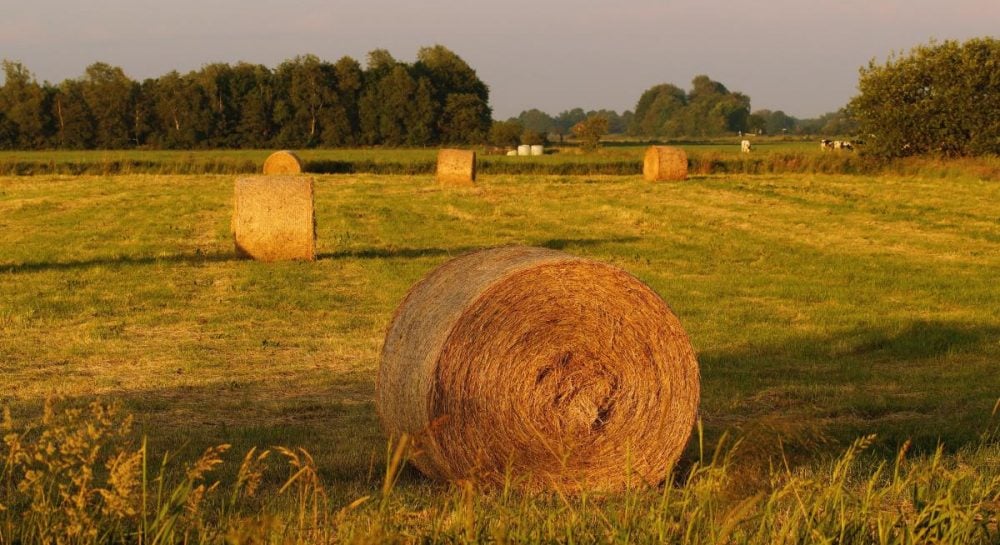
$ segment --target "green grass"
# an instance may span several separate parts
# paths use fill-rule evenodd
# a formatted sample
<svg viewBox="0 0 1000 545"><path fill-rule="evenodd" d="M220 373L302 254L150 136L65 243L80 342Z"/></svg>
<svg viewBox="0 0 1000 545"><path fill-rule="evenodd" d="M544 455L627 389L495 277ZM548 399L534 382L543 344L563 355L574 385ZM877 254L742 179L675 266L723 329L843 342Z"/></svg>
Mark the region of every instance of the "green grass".
<svg viewBox="0 0 1000 545"><path fill-rule="evenodd" d="M972 176L695 175L687 183L649 184L634 176L482 176L475 190L441 191L429 176L317 176L318 262L265 264L233 259L229 222L232 176L117 176L0 177L0 400L20 423L39 417L46 397L57 396L67 406L83 406L95 398L118 400L136 419L135 439L146 435L154 458L168 449L191 461L210 445L232 443L234 453L222 473L232 478L241 455L251 447L298 446L311 452L333 508L378 492L387 451L372 404L378 350L389 319L409 286L439 264L470 249L509 244L544 246L616 264L648 283L670 303L690 335L702 366L704 447L710 453L725 433L743 440L727 461L718 508L727 512L761 490L775 490L773 466L821 479L829 461L862 435L877 433L864 469L889 460L908 439L913 453L929 455L942 444L950 464L995 465L996 450L978 451L1000 388L1000 289L1000 185ZM553 541L564 530L594 536L594 508L555 499L472 496L405 471L394 492L390 522L374 507L359 508L351 532L380 528L430 537L446 513L463 512L462 501L475 503L473 513L507 517L526 541ZM605 500L596 513L617 513L614 532L645 527L661 492ZM480 518L459 540L486 540L490 526ZM700 457L695 441L682 460L682 477ZM264 485L276 488L289 475L276 473ZM701 489L679 488L677 494L694 494Z"/></svg>

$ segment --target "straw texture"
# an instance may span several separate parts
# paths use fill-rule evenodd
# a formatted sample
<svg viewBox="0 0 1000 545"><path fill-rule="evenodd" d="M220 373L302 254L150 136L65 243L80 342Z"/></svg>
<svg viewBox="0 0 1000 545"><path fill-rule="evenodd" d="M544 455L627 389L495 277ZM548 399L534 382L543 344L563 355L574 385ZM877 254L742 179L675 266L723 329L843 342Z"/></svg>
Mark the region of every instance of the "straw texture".
<svg viewBox="0 0 1000 545"><path fill-rule="evenodd" d="M392 438L409 433L418 447L413 463L426 475L447 480L467 479L500 486L512 475L516 485L530 489L556 488L569 493L587 490L619 490L635 482L658 483L666 477L688 440L699 403L699 371L692 347L677 318L662 299L644 284L618 268L547 249L508 247L471 253L443 264L413 287L396 312L383 346L376 390L376 404L384 429Z"/></svg>
<svg viewBox="0 0 1000 545"><path fill-rule="evenodd" d="M440 185L452 185L467 186L474 185L476 177L476 156L475 151L451 149L443 149L438 152L437 167L437 179Z"/></svg>
<svg viewBox="0 0 1000 545"><path fill-rule="evenodd" d="M315 260L315 248L314 181L311 177L297 176L258 176L237 179L235 183L234 208L232 227L237 255L263 261L302 260Z"/></svg>
<svg viewBox="0 0 1000 545"><path fill-rule="evenodd" d="M282 150L271 154L265 161L263 167L263 174L272 175L278 175L299 174L303 172L302 160L292 151Z"/></svg>
<svg viewBox="0 0 1000 545"><path fill-rule="evenodd" d="M686 152L679 148L664 146L652 146L647 149L644 158L643 170L644 178L648 181L686 180L688 172L688 162Z"/></svg>

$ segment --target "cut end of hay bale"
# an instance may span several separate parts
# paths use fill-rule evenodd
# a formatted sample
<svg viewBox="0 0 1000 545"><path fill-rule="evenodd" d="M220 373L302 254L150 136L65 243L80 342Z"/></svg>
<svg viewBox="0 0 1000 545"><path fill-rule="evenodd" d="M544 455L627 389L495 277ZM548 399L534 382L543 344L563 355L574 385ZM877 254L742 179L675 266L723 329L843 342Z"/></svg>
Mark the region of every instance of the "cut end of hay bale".
<svg viewBox="0 0 1000 545"><path fill-rule="evenodd" d="M547 249L512 247L474 252L445 263L414 286L396 312L383 346L376 390L376 406L385 431L392 437L410 435L418 448L413 463L428 476L453 480L466 479L502 487L511 481L525 489L555 488L562 491L619 490L637 482L658 483L667 477L686 444L695 420L699 398L699 369L688 337L666 303L645 284L616 267Z"/></svg>
<svg viewBox="0 0 1000 545"><path fill-rule="evenodd" d="M652 146L647 149L644 158L643 170L644 178L649 181L686 180L688 173L688 162L686 152L680 148L664 146Z"/></svg>
<svg viewBox="0 0 1000 545"><path fill-rule="evenodd" d="M292 151L282 150L271 154L265 161L263 167L263 174L270 175L282 175L299 174L303 172L303 164L300 158Z"/></svg>
<svg viewBox="0 0 1000 545"><path fill-rule="evenodd" d="M474 185L476 177L476 153L470 150L442 149L438 154L436 175L438 182L442 185L452 185L467 186Z"/></svg>
<svg viewBox="0 0 1000 545"><path fill-rule="evenodd" d="M240 256L262 261L315 260L315 247L314 182L311 177L295 176L257 176L237 179L235 185L232 227L236 251Z"/></svg>

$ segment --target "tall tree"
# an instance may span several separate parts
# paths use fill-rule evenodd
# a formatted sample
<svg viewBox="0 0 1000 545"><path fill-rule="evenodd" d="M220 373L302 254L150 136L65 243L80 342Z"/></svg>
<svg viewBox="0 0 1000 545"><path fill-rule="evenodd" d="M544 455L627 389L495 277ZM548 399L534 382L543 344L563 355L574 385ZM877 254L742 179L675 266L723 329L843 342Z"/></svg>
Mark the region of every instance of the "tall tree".
<svg viewBox="0 0 1000 545"><path fill-rule="evenodd" d="M209 100L204 91L190 74L183 76L173 71L158 79L156 84L150 87L161 136L160 145L169 148L195 148L204 142L206 134L210 132L212 123Z"/></svg>
<svg viewBox="0 0 1000 545"><path fill-rule="evenodd" d="M239 102L239 120L235 129L238 143L242 147L263 148L269 146L274 133L274 123L272 118L274 105L273 74L265 66L242 63L234 68L233 84L235 88L234 96Z"/></svg>
<svg viewBox="0 0 1000 545"><path fill-rule="evenodd" d="M58 88L53 99L52 111L56 124L56 132L54 144L60 148L77 149L95 148L95 141L96 123L85 98L83 89L84 85L80 80L65 80Z"/></svg>
<svg viewBox="0 0 1000 545"><path fill-rule="evenodd" d="M439 124L441 139L442 143L481 143L485 141L489 130L490 108L478 95L472 93L464 94L453 93L449 95L443 109Z"/></svg>
<svg viewBox="0 0 1000 545"><path fill-rule="evenodd" d="M135 142L131 134L134 93L133 91L134 83L126 76L121 68L98 62L87 67L83 76L81 90L95 124L94 146L98 148L107 149L115 149L127 147Z"/></svg>
<svg viewBox="0 0 1000 545"><path fill-rule="evenodd" d="M5 83L0 89L0 112L4 113L8 125L7 132L13 130L16 147L24 149L44 148L51 121L49 110L48 97L42 86L38 84L33 75L24 65L19 62L4 60L2 66L5 77Z"/></svg>

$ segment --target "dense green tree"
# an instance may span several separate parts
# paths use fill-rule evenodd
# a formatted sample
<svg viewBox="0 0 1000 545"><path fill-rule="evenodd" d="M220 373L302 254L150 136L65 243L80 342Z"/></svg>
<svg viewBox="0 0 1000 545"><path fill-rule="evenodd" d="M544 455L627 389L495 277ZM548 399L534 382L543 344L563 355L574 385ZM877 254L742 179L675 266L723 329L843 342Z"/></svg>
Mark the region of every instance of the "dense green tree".
<svg viewBox="0 0 1000 545"><path fill-rule="evenodd" d="M495 146L506 147L513 147L521 143L521 138L524 128L518 120L514 119L506 121L494 121L491 126L488 139L489 143Z"/></svg>
<svg viewBox="0 0 1000 545"><path fill-rule="evenodd" d="M332 65L322 61L314 55L304 55L284 62L276 69L276 78L280 86L285 92L280 100L282 117L275 119L282 127L277 139L281 145L291 147L309 147L317 145L320 141L323 130L321 122L324 118L330 121L329 109L339 102L336 90L336 73ZM341 116L345 115L342 109L338 109Z"/></svg>
<svg viewBox="0 0 1000 545"><path fill-rule="evenodd" d="M562 137L571 133L574 126L586 119L587 115L585 111L581 108L577 107L572 109L561 112L554 118L554 131Z"/></svg>
<svg viewBox="0 0 1000 545"><path fill-rule="evenodd" d="M600 142L600 138L608 132L609 123L606 117L599 115L592 115L581 121L572 127L572 132L581 142L581 147L587 151L593 151L597 149Z"/></svg>
<svg viewBox="0 0 1000 545"><path fill-rule="evenodd" d="M83 89L84 85L80 80L65 80L58 88L53 98L52 112L57 128L54 143L57 147L71 149L86 149L94 146L95 140L96 123L85 98Z"/></svg>
<svg viewBox="0 0 1000 545"><path fill-rule="evenodd" d="M124 73L121 68L98 62L87 67L82 80L81 92L94 121L94 147L102 149L116 149L123 148L135 143L132 133L133 120L134 84Z"/></svg>
<svg viewBox="0 0 1000 545"><path fill-rule="evenodd" d="M359 117L358 104L364 82L364 73L360 64L353 58L346 56L338 60L334 65L340 102L343 107L347 125L350 127L350 134L346 144L352 144L356 143L359 130Z"/></svg>
<svg viewBox="0 0 1000 545"><path fill-rule="evenodd" d="M905 55L893 55L883 65L872 61L861 72L858 86L860 93L851 101L849 109L856 116L862 133L872 135L868 142L868 151L883 157L893 157L932 152L952 156L1000 153L1000 40L989 38L977 38L962 43L951 41L918 46Z"/></svg>
<svg viewBox="0 0 1000 545"><path fill-rule="evenodd" d="M5 116L8 126L7 132L13 131L17 149L34 149L44 147L50 130L49 97L41 85L37 83L32 73L22 63L4 60L2 66L5 78L4 84L0 89L0 110Z"/></svg>
<svg viewBox="0 0 1000 545"><path fill-rule="evenodd" d="M428 76L437 93L436 99L443 103L449 94L474 94L484 102L488 102L489 95L488 86L479 79L475 71L462 59L458 55L441 45L437 45L430 47L424 47L419 50L414 69L417 74Z"/></svg>
<svg viewBox="0 0 1000 545"><path fill-rule="evenodd" d="M640 96L629 129L630 134L638 136L658 137L669 136L712 136L747 130L750 114L750 99L741 93L729 91L722 83L711 80L708 76L700 75L693 79L691 91L687 93L672 84L660 84L649 89Z"/></svg>
<svg viewBox="0 0 1000 545"><path fill-rule="evenodd" d="M5 150L16 149L17 145L17 128L15 124L7 118L5 114L0 110L0 148Z"/></svg>
<svg viewBox="0 0 1000 545"><path fill-rule="evenodd" d="M40 85L21 63L4 61L5 80L0 89L0 147L29 149L51 145L69 148L115 148L145 146L174 148L227 147L386 145L432 145L439 142L464 143L484 141L492 123L488 88L465 61L442 45L420 49L415 64L397 62L387 50L376 49L368 55L366 68L347 56L332 64L311 55L298 56L281 64L273 71L261 65L213 63L184 75L175 71L139 83L129 79L121 69L101 62L89 66L81 79L67 80L58 86Z"/></svg>
<svg viewBox="0 0 1000 545"><path fill-rule="evenodd" d="M490 122L490 108L482 98L472 93L464 94L454 93L449 94L441 115L439 126L440 137L442 142L447 144L456 143L481 143L485 141L489 130Z"/></svg>
<svg viewBox="0 0 1000 545"><path fill-rule="evenodd" d="M529 109L521 112L516 118L525 130L533 131L542 134L557 132L555 121L552 116L538 109Z"/></svg>
<svg viewBox="0 0 1000 545"><path fill-rule="evenodd" d="M169 148L198 148L212 128L212 120L208 98L204 91L190 75L183 76L173 71L157 79L156 85L151 85L149 91L153 99L155 116L157 121L156 144Z"/></svg>
<svg viewBox="0 0 1000 545"><path fill-rule="evenodd" d="M687 95L683 90L671 84L659 84L643 92L636 106L635 112L628 130L629 134L636 136L665 136L668 132L668 122L682 110L687 104Z"/></svg>

